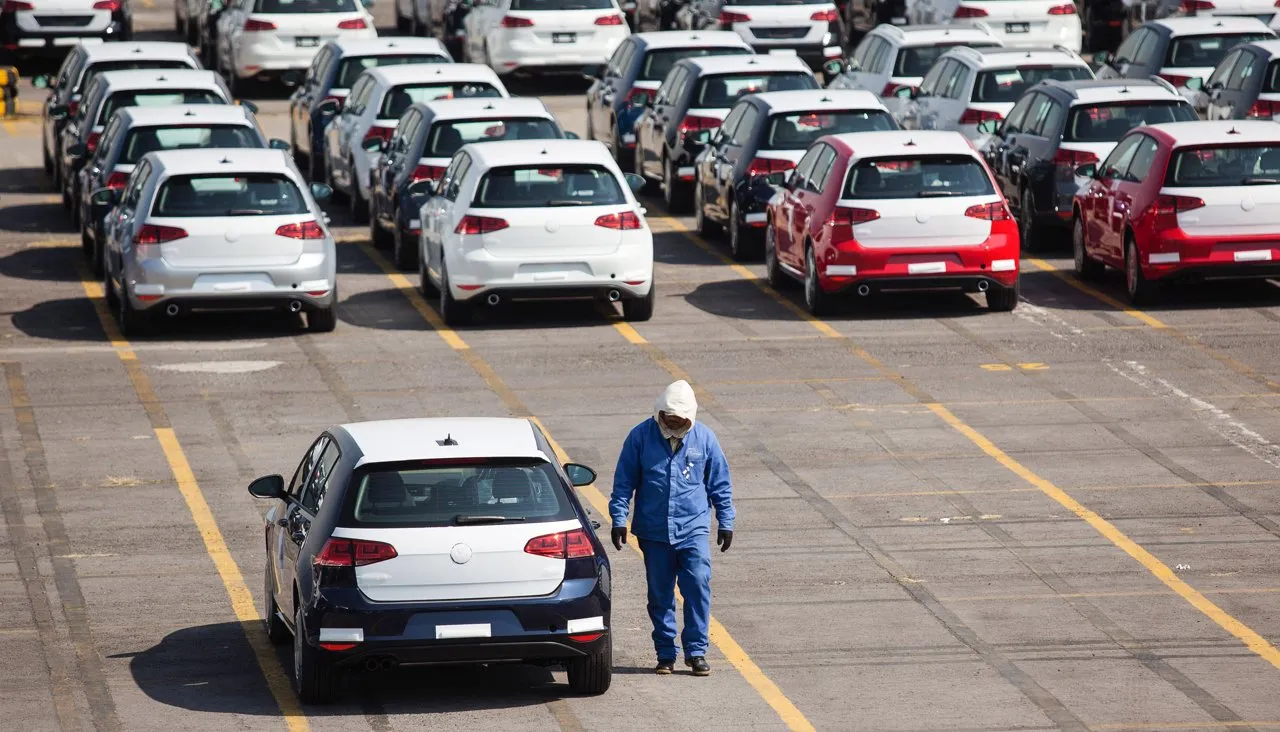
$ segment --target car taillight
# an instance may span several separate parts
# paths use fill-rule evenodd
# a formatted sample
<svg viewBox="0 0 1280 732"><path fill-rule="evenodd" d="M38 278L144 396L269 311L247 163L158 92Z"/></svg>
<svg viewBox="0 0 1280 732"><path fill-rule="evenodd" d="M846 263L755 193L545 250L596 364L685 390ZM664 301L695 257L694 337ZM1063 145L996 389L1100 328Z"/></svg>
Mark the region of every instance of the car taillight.
<svg viewBox="0 0 1280 732"><path fill-rule="evenodd" d="M411 182L415 182L421 180L439 180L443 175L446 169L445 167L422 164L418 164L415 168L411 175Z"/></svg>
<svg viewBox="0 0 1280 732"><path fill-rule="evenodd" d="M388 142L393 135L395 130L393 127L383 127L374 125L370 127L362 140L367 141L373 139L381 139L384 143Z"/></svg>
<svg viewBox="0 0 1280 732"><path fill-rule="evenodd" d="M714 129L720 126L723 121L717 118L695 115L686 115L681 121L678 127L678 132L682 134L704 130L709 130Z"/></svg>
<svg viewBox="0 0 1280 732"><path fill-rule="evenodd" d="M356 18L342 21L337 24L337 28L343 30L365 29L368 27L364 19L360 18Z"/></svg>
<svg viewBox="0 0 1280 732"><path fill-rule="evenodd" d="M1096 165L1100 159L1095 153L1087 151L1075 151L1060 148L1054 153L1053 162L1057 171L1057 179L1064 181L1074 180L1074 172L1077 167L1091 163Z"/></svg>
<svg viewBox="0 0 1280 732"><path fill-rule="evenodd" d="M979 204L968 207L964 213L966 217L990 221L1008 221L1012 218L1006 206L1001 202L995 202L986 204Z"/></svg>
<svg viewBox="0 0 1280 732"><path fill-rule="evenodd" d="M454 233L466 235L479 235L499 231L509 227L508 221L500 218L470 215L466 215L455 228Z"/></svg>
<svg viewBox="0 0 1280 732"><path fill-rule="evenodd" d="M620 26L624 24L624 18L620 15L608 15L597 18L594 22L595 25L600 26Z"/></svg>
<svg viewBox="0 0 1280 732"><path fill-rule="evenodd" d="M535 24L532 19L507 15L509 16L504 16L500 24L504 28L516 28L531 27Z"/></svg>
<svg viewBox="0 0 1280 732"><path fill-rule="evenodd" d="M160 244L188 237L188 233L183 228L150 224L146 224L139 231L134 240L134 244L143 245Z"/></svg>
<svg viewBox="0 0 1280 732"><path fill-rule="evenodd" d="M78 111L80 101L77 99L73 99L67 103L68 114L68 118L75 117Z"/></svg>
<svg viewBox="0 0 1280 732"><path fill-rule="evenodd" d="M1260 100L1255 102L1247 112L1246 118L1253 119L1271 119L1276 115L1280 115L1280 102L1276 102Z"/></svg>
<svg viewBox="0 0 1280 732"><path fill-rule="evenodd" d="M121 0L99 0L95 2L92 7L97 10L107 10L115 13L121 9Z"/></svg>
<svg viewBox="0 0 1280 732"><path fill-rule="evenodd" d="M1048 13L1050 15L1072 15L1077 14L1077 9L1074 3L1068 3L1066 4L1054 6L1049 8Z"/></svg>
<svg viewBox="0 0 1280 732"><path fill-rule="evenodd" d="M318 223L312 219L308 221L300 222L282 225L276 229L275 234L287 238L308 240L323 239L325 235L324 231Z"/></svg>
<svg viewBox="0 0 1280 732"><path fill-rule="evenodd" d="M718 21L721 27L726 29L736 23L750 22L751 17L744 13L722 10L719 15Z"/></svg>
<svg viewBox="0 0 1280 732"><path fill-rule="evenodd" d="M835 208L829 217L829 221L832 225L843 226L850 226L862 224L880 219L880 212L870 209L840 206Z"/></svg>
<svg viewBox="0 0 1280 732"><path fill-rule="evenodd" d="M273 22L250 18L244 21L243 30L247 32L260 31L267 31L276 30L278 26Z"/></svg>
<svg viewBox="0 0 1280 732"><path fill-rule="evenodd" d="M0 12L7 13L14 13L20 11L25 11L34 10L34 4L23 0L5 0Z"/></svg>
<svg viewBox="0 0 1280 732"><path fill-rule="evenodd" d="M1180 4L1181 10L1186 13L1195 13L1201 11L1211 11L1216 8L1215 4L1209 0L1183 0ZM1280 3L1276 5L1280 8Z"/></svg>
<svg viewBox="0 0 1280 732"><path fill-rule="evenodd" d="M918 88L911 85L898 84L891 82L887 82L881 93L881 97L892 97L901 89L910 89L914 91Z"/></svg>
<svg viewBox="0 0 1280 732"><path fill-rule="evenodd" d="M978 124L987 121L1000 121L1004 119L1002 115L999 111L982 110L971 108L966 108L962 114L958 124Z"/></svg>
<svg viewBox="0 0 1280 732"><path fill-rule="evenodd" d="M1183 212L1200 208L1205 206L1204 200L1198 197L1170 195L1158 195L1152 209L1154 216L1154 225L1157 230L1178 228L1177 214Z"/></svg>
<svg viewBox="0 0 1280 732"><path fill-rule="evenodd" d="M87 137L85 142L88 153L95 153L101 134L100 132L90 132Z"/></svg>
<svg viewBox="0 0 1280 732"><path fill-rule="evenodd" d="M312 562L316 567L359 567L395 558L398 554L393 546L384 542L342 538L329 538Z"/></svg>
<svg viewBox="0 0 1280 732"><path fill-rule="evenodd" d="M747 171L748 178L760 175L773 177L774 176L780 176L787 171L795 168L796 164L789 160L783 159L765 158L755 157L750 162Z"/></svg>
<svg viewBox="0 0 1280 732"><path fill-rule="evenodd" d="M988 17L988 12L984 9L965 6L961 5L956 8L953 18L965 18Z"/></svg>
<svg viewBox="0 0 1280 732"><path fill-rule="evenodd" d="M637 230L641 228L641 223L639 217L633 212L628 211L599 216L595 221L593 225L609 229L620 230Z"/></svg>
<svg viewBox="0 0 1280 732"><path fill-rule="evenodd" d="M119 171L113 171L108 177L105 183L105 187L112 189L121 190L126 186L129 178L129 174Z"/></svg>
<svg viewBox="0 0 1280 732"><path fill-rule="evenodd" d="M655 90L638 87L632 87L626 95L624 102L628 105L636 105L641 103L640 98L652 98L655 93Z"/></svg>
<svg viewBox="0 0 1280 732"><path fill-rule="evenodd" d="M590 557L594 555L594 550L585 532L581 528L569 531L535 537L527 542L524 549L526 553L552 558L569 559Z"/></svg>
<svg viewBox="0 0 1280 732"><path fill-rule="evenodd" d="M816 12L812 14L810 20L815 21L834 22L838 20L839 16L835 8L825 10Z"/></svg>
<svg viewBox="0 0 1280 732"><path fill-rule="evenodd" d="M1180 87L1186 84L1190 80L1191 76L1166 73L1159 73L1158 76L1167 81L1175 87Z"/></svg>

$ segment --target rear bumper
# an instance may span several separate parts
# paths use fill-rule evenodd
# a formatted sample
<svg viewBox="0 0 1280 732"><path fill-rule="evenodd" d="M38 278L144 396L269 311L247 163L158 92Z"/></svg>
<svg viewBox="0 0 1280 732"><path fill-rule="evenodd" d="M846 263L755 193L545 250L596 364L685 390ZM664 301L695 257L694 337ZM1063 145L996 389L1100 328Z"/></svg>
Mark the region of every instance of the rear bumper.
<svg viewBox="0 0 1280 732"><path fill-rule="evenodd" d="M1192 282L1219 279L1256 279L1280 277L1280 251L1261 243L1251 245L1243 243L1233 248L1215 249L1211 246L1171 248L1161 252L1143 252L1143 275L1150 280Z"/></svg>
<svg viewBox="0 0 1280 732"><path fill-rule="evenodd" d="M131 305L140 310L164 309L173 302L188 310L228 310L287 307L291 301L298 300L304 310L333 306L335 299L336 281L334 252L331 243L329 253L304 253L297 264L277 266L244 266L240 273L226 268L209 271L171 267L158 257L128 262L123 279L128 283L127 292Z"/></svg>
<svg viewBox="0 0 1280 732"><path fill-rule="evenodd" d="M581 75L583 66L605 63L620 43L628 36L624 24L619 32L606 35L596 30L597 37L588 42L567 44L556 44L548 42L521 40L510 40L503 43L490 45L488 50L490 64L499 75L521 71L537 71L541 73L557 73Z"/></svg>
<svg viewBox="0 0 1280 732"><path fill-rule="evenodd" d="M867 284L873 289L917 289L954 288L979 290L982 282L992 285L1011 286L1018 280L1020 255L1017 237L994 234L982 245L961 248L921 250L905 249L874 249L859 247L857 252L828 250L820 263L819 283L825 291L836 292Z"/></svg>
<svg viewBox="0 0 1280 732"><path fill-rule="evenodd" d="M647 246L639 244L624 244L612 253L600 255L579 255L563 254L551 260L555 263L567 263L563 271L551 273L537 271L537 260L498 258L481 249L469 251L459 262L451 255L448 266L450 290L457 300L476 300L495 292L505 299L552 299L572 297L604 297L612 290L617 290L621 299L645 297L653 283L653 252L651 243Z"/></svg>
<svg viewBox="0 0 1280 732"><path fill-rule="evenodd" d="M316 54L327 41L338 39L369 39L376 38L376 31L370 29L345 31L339 35L319 36L315 46L300 47L283 45L272 37L253 42L243 42L237 46L233 59L235 73L242 78L257 77L266 72L276 72L281 73L292 70L305 71L312 62Z"/></svg>
<svg viewBox="0 0 1280 732"><path fill-rule="evenodd" d="M0 48L20 54L40 55L65 53L72 47L81 43L92 44L123 39L127 34L126 24L115 20L104 29L98 30L82 29L47 32L19 30L10 20L11 16L0 15Z"/></svg>

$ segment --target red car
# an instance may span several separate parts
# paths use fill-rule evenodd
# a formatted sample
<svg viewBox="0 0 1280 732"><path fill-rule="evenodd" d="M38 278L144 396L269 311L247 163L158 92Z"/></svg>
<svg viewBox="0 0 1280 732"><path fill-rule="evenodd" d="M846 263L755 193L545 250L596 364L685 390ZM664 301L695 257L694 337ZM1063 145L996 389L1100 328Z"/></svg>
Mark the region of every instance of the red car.
<svg viewBox="0 0 1280 732"><path fill-rule="evenodd" d="M1107 265L1125 270L1128 295L1135 304L1155 298L1161 284L1167 281L1274 277L1280 274L1280 126L1271 121L1230 120L1181 122L1138 127L1125 136L1102 164L1082 166L1076 173L1090 178L1073 199L1073 239L1076 273L1083 278L1097 277Z"/></svg>
<svg viewBox="0 0 1280 732"><path fill-rule="evenodd" d="M810 146L779 193L768 203L765 254L769 283L777 289L802 280L806 307L816 315L828 310L835 299L850 292L865 296L880 290L951 289L985 293L991 310L1011 311L1019 300L1020 241L1017 224L983 159L961 133L949 131L883 131L824 136Z"/></svg>

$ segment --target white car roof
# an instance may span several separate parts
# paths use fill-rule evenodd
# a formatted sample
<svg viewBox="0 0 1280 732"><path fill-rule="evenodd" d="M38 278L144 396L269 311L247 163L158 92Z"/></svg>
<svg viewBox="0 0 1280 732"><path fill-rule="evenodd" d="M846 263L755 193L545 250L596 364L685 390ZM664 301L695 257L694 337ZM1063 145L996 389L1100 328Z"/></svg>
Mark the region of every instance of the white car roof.
<svg viewBox="0 0 1280 732"><path fill-rule="evenodd" d="M150 70L136 70L114 71L103 73L99 77L108 90L113 91L133 89L148 89L199 88L222 89L221 81L215 72L210 70L182 69L152 69Z"/></svg>
<svg viewBox="0 0 1280 732"><path fill-rule="evenodd" d="M1088 68L1088 65L1081 56L1064 47L1037 48L1033 47L1009 47L977 48L962 46L948 49L944 55L966 61L982 69L995 68L1012 68L1030 65L1075 65Z"/></svg>
<svg viewBox="0 0 1280 732"><path fill-rule="evenodd" d="M892 39L905 46L925 46L941 42L992 42L996 45L1003 46L1003 42L984 25L969 23L956 23L937 25L897 26L882 24L874 28L872 32Z"/></svg>
<svg viewBox="0 0 1280 732"><path fill-rule="evenodd" d="M479 64L402 64L398 65L372 68L364 72L385 86L392 86L415 83L485 81L500 89L506 88L495 72L487 66Z"/></svg>
<svg viewBox="0 0 1280 732"><path fill-rule="evenodd" d="M125 127L178 125L187 124L239 124L256 127L257 123L254 116L247 107L233 104L225 105L198 104L200 105L174 105L142 107L133 106L120 108L116 111L124 120Z"/></svg>
<svg viewBox="0 0 1280 732"><path fill-rule="evenodd" d="M293 178L298 177L291 169L291 161L287 151L274 149L228 148L202 148L153 152L144 157L153 157L159 174L163 177L178 175L230 172L240 173L251 172L280 173Z"/></svg>
<svg viewBox="0 0 1280 732"><path fill-rule="evenodd" d="M432 54L444 57L452 58L445 47L438 39L406 36L370 39L336 39L328 42L341 52L342 56L372 56L402 54Z"/></svg>
<svg viewBox="0 0 1280 732"><path fill-rule="evenodd" d="M796 56L776 55L729 55L725 56L692 57L687 59L698 71L700 76L711 74L794 71L802 71L807 74L812 74L810 67Z"/></svg>
<svg viewBox="0 0 1280 732"><path fill-rule="evenodd" d="M585 140L556 139L552 140L518 140L465 144L458 152L467 152L474 162L473 169L484 171L498 166L548 163L553 165L574 164L600 164L612 169L616 166L607 149L599 141Z"/></svg>
<svg viewBox="0 0 1280 732"><path fill-rule="evenodd" d="M150 60L185 60L193 57L190 47L180 42L139 42L129 41L83 45L87 60L90 64L104 61L143 58Z"/></svg>
<svg viewBox="0 0 1280 732"><path fill-rule="evenodd" d="M1280 143L1280 126L1270 120L1222 120L1220 121L1194 121L1165 123L1151 126L1168 134L1174 139L1175 146L1183 146L1213 144L1244 144L1259 143L1273 145Z"/></svg>
<svg viewBox="0 0 1280 732"><path fill-rule="evenodd" d="M1111 80L1103 80L1084 86L1078 86L1075 90L1076 97L1072 102L1072 106L1105 102L1120 101L1183 100L1182 95L1164 85L1143 80L1144 83L1128 83L1121 78ZM1126 80L1130 82L1140 80Z"/></svg>
<svg viewBox="0 0 1280 732"><path fill-rule="evenodd" d="M817 90L793 90L761 93L754 95L774 113L784 113L796 111L806 111L823 108L842 109L875 109L888 111L879 96L869 91L848 89L819 89Z"/></svg>
<svg viewBox="0 0 1280 732"><path fill-rule="evenodd" d="M704 30L702 31L669 31L636 33L633 37L643 42L647 49L656 49L686 47L740 47L750 49L750 45L735 31Z"/></svg>
<svg viewBox="0 0 1280 732"><path fill-rule="evenodd" d="M1243 33L1264 32L1275 33L1266 24L1254 17L1244 16L1219 16L1207 15L1203 16L1164 18L1148 22L1154 25L1159 25L1169 29L1174 37L1189 35L1199 35L1219 33Z"/></svg>
<svg viewBox="0 0 1280 732"><path fill-rule="evenodd" d="M523 117L539 117L554 120L554 115L540 99L524 97L512 98L474 98L430 101L422 104L432 113L434 120L499 118L518 116Z"/></svg>
<svg viewBox="0 0 1280 732"><path fill-rule="evenodd" d="M453 458L521 457L552 460L538 448L531 423L527 420L514 418L418 418L347 423L339 426L355 444L362 454L358 464ZM439 445L448 438L456 445Z"/></svg>
<svg viewBox="0 0 1280 732"><path fill-rule="evenodd" d="M961 154L977 158L977 153L970 142L961 133L954 131L897 130L839 134L832 136L848 145L853 151L852 158L857 159L890 155L916 155Z"/></svg>
<svg viewBox="0 0 1280 732"><path fill-rule="evenodd" d="M1267 40L1265 41L1256 41L1249 44L1258 48L1268 53L1270 58L1273 59L1280 55L1280 40Z"/></svg>

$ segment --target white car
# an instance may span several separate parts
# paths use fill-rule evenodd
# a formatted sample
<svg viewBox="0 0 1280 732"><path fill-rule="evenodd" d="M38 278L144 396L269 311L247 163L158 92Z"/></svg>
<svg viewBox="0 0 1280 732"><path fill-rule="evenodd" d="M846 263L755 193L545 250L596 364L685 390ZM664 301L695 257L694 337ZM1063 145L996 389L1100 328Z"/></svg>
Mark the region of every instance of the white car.
<svg viewBox="0 0 1280 732"><path fill-rule="evenodd" d="M376 67L363 73L351 88L339 115L325 126L326 183L348 197L353 217L359 223L367 222L370 173L374 162L370 156L392 136L402 115L415 103L441 99L509 97L508 92L499 77L489 68L478 64L409 64L397 66ZM325 101L318 110L330 114L337 111L337 102Z"/></svg>
<svg viewBox="0 0 1280 732"><path fill-rule="evenodd" d="M539 140L467 144L457 152L432 196L420 209L421 228L419 257L422 292L439 292L441 316L451 325L467 322L476 304L497 305L506 300L589 297L621 303L625 319L639 322L651 318L655 300L652 235L633 190L641 185L638 176L624 175L601 142L578 140Z"/></svg>
<svg viewBox="0 0 1280 732"><path fill-rule="evenodd" d="M8 54L24 56L60 53L66 48L82 44L98 44L108 41L128 40L132 34L132 15L128 0L5 0L0 11L0 47Z"/></svg>
<svg viewBox="0 0 1280 732"><path fill-rule="evenodd" d="M1078 54L1066 49L1000 48L978 49L960 47L952 49L943 55L926 76L915 98L915 107L904 116L904 127L911 128L959 131L980 147L989 135L978 130L979 125L985 121L1002 122L1026 89L1044 80L1052 79L1064 81L1091 79L1095 76L1086 62Z"/></svg>
<svg viewBox="0 0 1280 732"><path fill-rule="evenodd" d="M340 38L377 38L374 20L363 4L367 0L236 0L218 17L216 66L232 89L249 80L265 81L278 80L291 72L301 75L311 64L316 54L328 41Z"/></svg>
<svg viewBox="0 0 1280 732"><path fill-rule="evenodd" d="M1276 14L1276 5L1274 0L1197 0L1197 15L1230 16L1238 17L1242 16L1253 17L1265 22L1270 22Z"/></svg>
<svg viewBox="0 0 1280 732"><path fill-rule="evenodd" d="M916 89L937 59L948 49L958 46L981 48L999 47L1004 44L984 27L966 24L902 27L881 23L863 38L848 61L836 61L829 65L840 67L838 74L828 85L831 89L863 89L878 94L888 109L898 118L904 113L905 101L896 94L901 88Z"/></svg>
<svg viewBox="0 0 1280 732"><path fill-rule="evenodd" d="M518 72L564 73L580 76L583 66L604 64L623 40L630 35L630 30L616 0L493 0L473 7L464 22L466 31L464 50L465 60L485 63L502 75Z"/></svg>
<svg viewBox="0 0 1280 732"><path fill-rule="evenodd" d="M735 32L758 53L775 52L793 52L815 68L828 59L840 57L841 51L841 21L836 5L829 0L795 0L788 2L773 0L694 0L677 14L677 21L687 30L720 29Z"/></svg>
<svg viewBox="0 0 1280 732"><path fill-rule="evenodd" d="M993 33L1007 45L1053 46L1061 45L1079 53L1082 48L1082 26L1074 0L916 0L909 6L908 17L912 23L946 23L953 19L977 21L988 25Z"/></svg>

